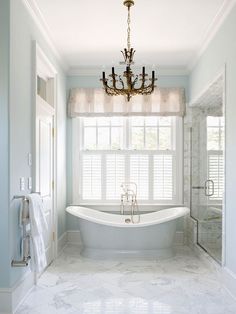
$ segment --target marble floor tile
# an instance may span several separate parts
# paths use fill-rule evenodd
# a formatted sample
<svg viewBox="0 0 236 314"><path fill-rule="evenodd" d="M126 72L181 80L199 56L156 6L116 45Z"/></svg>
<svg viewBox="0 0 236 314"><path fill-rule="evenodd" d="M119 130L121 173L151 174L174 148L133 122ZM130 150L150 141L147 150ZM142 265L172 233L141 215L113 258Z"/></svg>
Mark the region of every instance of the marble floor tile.
<svg viewBox="0 0 236 314"><path fill-rule="evenodd" d="M220 273L215 266L208 263L203 259L198 257L189 247L177 247L175 256L169 259L157 260L148 259L144 260L93 260L80 256L80 246L68 245L59 257L47 270L41 277L37 285L18 310L16 314L135 314L236 314L236 302L221 285Z"/></svg>

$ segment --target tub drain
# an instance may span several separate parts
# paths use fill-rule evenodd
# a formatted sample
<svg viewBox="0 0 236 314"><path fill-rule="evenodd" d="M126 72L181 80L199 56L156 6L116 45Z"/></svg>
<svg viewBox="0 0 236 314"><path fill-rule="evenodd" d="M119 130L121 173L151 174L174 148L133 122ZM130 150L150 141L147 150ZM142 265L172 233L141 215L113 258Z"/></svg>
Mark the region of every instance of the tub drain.
<svg viewBox="0 0 236 314"><path fill-rule="evenodd" d="M126 220L125 218L125 223L130 223L131 221L130 217L129 219L128 217Z"/></svg>

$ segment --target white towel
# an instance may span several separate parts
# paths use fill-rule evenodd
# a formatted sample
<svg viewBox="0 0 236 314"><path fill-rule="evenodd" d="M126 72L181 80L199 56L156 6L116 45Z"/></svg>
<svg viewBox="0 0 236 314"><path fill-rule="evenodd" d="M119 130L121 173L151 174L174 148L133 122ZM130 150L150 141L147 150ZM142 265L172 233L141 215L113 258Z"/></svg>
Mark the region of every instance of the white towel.
<svg viewBox="0 0 236 314"><path fill-rule="evenodd" d="M22 229L23 226L23 223L26 222L29 214L29 205L27 201L23 199L21 202L19 214L19 225Z"/></svg>
<svg viewBox="0 0 236 314"><path fill-rule="evenodd" d="M39 273L43 271L47 265L43 235L48 228L44 212L43 202L39 194L34 194L28 195L29 203L29 215L30 219L31 237L31 253L32 261L31 265L33 270Z"/></svg>

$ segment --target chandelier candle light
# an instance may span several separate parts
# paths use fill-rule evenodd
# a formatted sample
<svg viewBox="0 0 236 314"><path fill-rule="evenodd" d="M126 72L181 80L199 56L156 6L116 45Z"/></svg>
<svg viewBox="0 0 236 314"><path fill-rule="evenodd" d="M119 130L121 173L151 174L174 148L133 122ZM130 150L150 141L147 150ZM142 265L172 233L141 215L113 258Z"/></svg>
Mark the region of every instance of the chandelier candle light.
<svg viewBox="0 0 236 314"><path fill-rule="evenodd" d="M142 68L142 74L136 75L131 71L131 65L134 64L133 57L134 59L135 49L131 48L130 39L130 9L134 4L134 0L126 0L122 3L128 8L128 17L127 22L128 26L127 31L127 48L124 48L124 51L121 51L124 58L124 62L119 62L126 65L126 69L123 73L123 77L115 73L114 67L112 67L112 74L109 75L109 78L106 78L105 72L102 73L102 79L103 85L106 93L111 96L122 95L126 96L128 102L133 95L150 95L154 91L156 78L155 77L155 71L152 71L152 78L149 79L148 74L145 73L145 67ZM139 80L140 83L138 87L136 86Z"/></svg>

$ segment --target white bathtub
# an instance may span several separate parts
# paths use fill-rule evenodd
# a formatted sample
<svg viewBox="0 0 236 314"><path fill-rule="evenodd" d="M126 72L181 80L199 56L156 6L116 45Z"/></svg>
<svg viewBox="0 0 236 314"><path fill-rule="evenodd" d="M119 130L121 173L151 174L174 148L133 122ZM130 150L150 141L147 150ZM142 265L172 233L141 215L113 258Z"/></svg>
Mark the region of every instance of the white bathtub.
<svg viewBox="0 0 236 314"><path fill-rule="evenodd" d="M70 206L65 210L69 213L79 218L79 225L83 246L82 255L94 258L105 258L110 257L114 258L122 256L149 257L169 257L173 255L173 243L176 231L177 220L189 213L189 209L185 207L179 207L171 208L145 214L140 214L140 223L126 223L125 220L130 218L130 215L123 215L107 213L84 207L78 206Z"/></svg>

